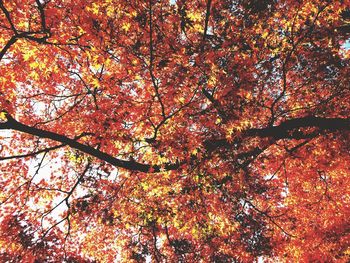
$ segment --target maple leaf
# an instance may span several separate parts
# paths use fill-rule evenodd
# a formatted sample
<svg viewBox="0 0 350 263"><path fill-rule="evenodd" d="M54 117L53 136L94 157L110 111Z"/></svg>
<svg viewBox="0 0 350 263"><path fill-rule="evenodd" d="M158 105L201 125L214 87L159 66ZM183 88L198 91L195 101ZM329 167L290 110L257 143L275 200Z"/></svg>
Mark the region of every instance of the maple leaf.
<svg viewBox="0 0 350 263"><path fill-rule="evenodd" d="M285 262L349 262L350 147L349 34L349 1L291 1L253 0L231 1L159 1L83 0L52 1L27 0L23 1L0 1L0 235L0 262L145 262Z"/></svg>

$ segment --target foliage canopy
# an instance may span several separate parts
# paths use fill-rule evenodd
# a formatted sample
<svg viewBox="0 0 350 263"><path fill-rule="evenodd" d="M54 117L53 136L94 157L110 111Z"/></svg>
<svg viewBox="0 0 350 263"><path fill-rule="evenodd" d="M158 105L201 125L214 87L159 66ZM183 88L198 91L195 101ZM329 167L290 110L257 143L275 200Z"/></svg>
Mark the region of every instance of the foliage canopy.
<svg viewBox="0 0 350 263"><path fill-rule="evenodd" d="M0 148L0 258L2 262L144 262L250 262L258 260L269 262L348 262L350 254L350 140L350 76L348 40L350 36L350 1L312 0L171 0L128 1L112 0L0 0Z"/></svg>

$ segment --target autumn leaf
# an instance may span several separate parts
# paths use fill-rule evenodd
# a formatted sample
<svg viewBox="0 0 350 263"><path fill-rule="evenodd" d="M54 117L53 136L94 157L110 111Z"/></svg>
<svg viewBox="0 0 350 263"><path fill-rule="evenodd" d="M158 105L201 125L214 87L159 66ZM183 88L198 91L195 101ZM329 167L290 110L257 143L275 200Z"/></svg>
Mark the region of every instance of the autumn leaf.
<svg viewBox="0 0 350 263"><path fill-rule="evenodd" d="M350 1L272 1L268 0L216 1L170 1L72 0L62 1L0 1L0 262L348 262L350 253L350 188L350 164L349 17Z"/></svg>

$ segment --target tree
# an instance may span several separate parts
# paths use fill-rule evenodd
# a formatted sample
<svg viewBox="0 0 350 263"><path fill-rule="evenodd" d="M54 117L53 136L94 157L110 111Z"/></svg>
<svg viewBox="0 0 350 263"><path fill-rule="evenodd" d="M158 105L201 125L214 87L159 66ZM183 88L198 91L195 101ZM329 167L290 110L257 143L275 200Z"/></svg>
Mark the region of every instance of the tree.
<svg viewBox="0 0 350 263"><path fill-rule="evenodd" d="M0 192L0 259L5 262L177 262L251 262L259 259L268 262L348 262L350 258L350 177L350 91L349 75L350 1L310 0L209 0L205 1L163 0L135 1L107 0L0 0L1 85L0 90L1 167Z"/></svg>

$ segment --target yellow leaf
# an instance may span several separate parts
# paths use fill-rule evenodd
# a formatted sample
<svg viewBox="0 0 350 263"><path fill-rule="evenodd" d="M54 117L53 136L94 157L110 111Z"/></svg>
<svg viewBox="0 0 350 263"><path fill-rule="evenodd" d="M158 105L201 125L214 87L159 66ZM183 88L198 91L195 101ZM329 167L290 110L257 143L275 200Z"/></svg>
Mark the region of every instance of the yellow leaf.
<svg viewBox="0 0 350 263"><path fill-rule="evenodd" d="M87 33L86 32L82 27L78 26L78 31L80 35Z"/></svg>
<svg viewBox="0 0 350 263"><path fill-rule="evenodd" d="M127 23L123 23L122 28L124 30L127 32L128 32L131 26L131 24L126 22Z"/></svg>
<svg viewBox="0 0 350 263"><path fill-rule="evenodd" d="M89 11L93 11L91 12L96 15L99 13L99 5L95 3L93 3L92 6L92 8L88 8Z"/></svg>
<svg viewBox="0 0 350 263"><path fill-rule="evenodd" d="M193 13L189 13L187 16L190 20L195 21L200 21L202 17L202 14L199 12L195 12Z"/></svg>
<svg viewBox="0 0 350 263"><path fill-rule="evenodd" d="M190 152L192 153L190 154L197 155L198 151L197 147L196 149L195 149Z"/></svg>
<svg viewBox="0 0 350 263"><path fill-rule="evenodd" d="M35 53L35 51L30 49L25 53L23 55L24 61L28 61Z"/></svg>
<svg viewBox="0 0 350 263"><path fill-rule="evenodd" d="M35 61L29 64L30 68L34 69L37 68L38 68L39 64L39 63Z"/></svg>
<svg viewBox="0 0 350 263"><path fill-rule="evenodd" d="M177 100L182 104L184 104L185 100L185 98L183 97L181 97Z"/></svg>
<svg viewBox="0 0 350 263"><path fill-rule="evenodd" d="M212 87L213 85L214 87L217 81L216 77L214 76L216 75L211 75L208 81L208 85Z"/></svg>
<svg viewBox="0 0 350 263"><path fill-rule="evenodd" d="M269 33L268 32L264 32L261 36L263 39L267 38L267 37Z"/></svg>
<svg viewBox="0 0 350 263"><path fill-rule="evenodd" d="M6 120L6 117L7 113L3 111L1 112L0 113L0 120Z"/></svg>

